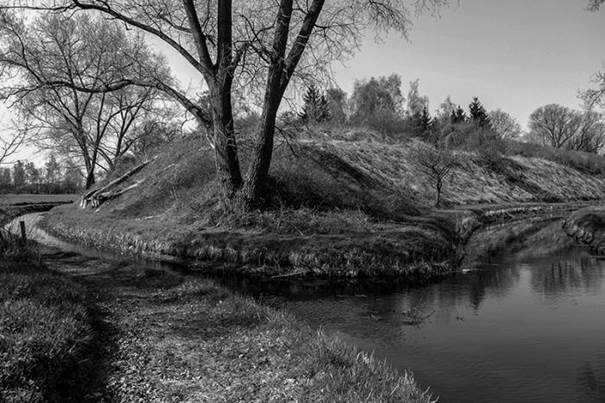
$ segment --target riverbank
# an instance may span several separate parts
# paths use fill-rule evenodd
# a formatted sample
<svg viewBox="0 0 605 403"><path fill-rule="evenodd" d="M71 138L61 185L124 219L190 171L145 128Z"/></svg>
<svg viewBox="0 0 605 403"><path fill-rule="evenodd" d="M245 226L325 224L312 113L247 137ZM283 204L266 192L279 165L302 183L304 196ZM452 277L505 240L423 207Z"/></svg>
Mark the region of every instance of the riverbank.
<svg viewBox="0 0 605 403"><path fill-rule="evenodd" d="M15 218L22 215L37 212L43 212L48 211L55 207L72 203L79 197L76 195L0 195L0 227L2 227Z"/></svg>
<svg viewBox="0 0 605 403"><path fill-rule="evenodd" d="M182 276L177 273L121 261L103 260L46 250L43 254L46 266L30 266L26 260L9 269L4 258L0 266L2 307L0 320L3 324L0 351L4 364L1 380L2 399L9 401L272 401L429 402L431 396L418 388L410 374L399 374L387 365L327 335L312 330L284 312L262 306L253 300L233 293L209 280ZM16 308L32 305L27 315L13 313ZM29 341L44 355L27 348ZM89 387L85 390L78 390L72 385ZM59 317L57 311L70 313ZM29 327L16 325L26 321ZM59 386L59 380L71 387ZM79 383L71 382L75 375Z"/></svg>
<svg viewBox="0 0 605 403"><path fill-rule="evenodd" d="M605 207L601 206L592 206L577 211L568 217L563 224L563 229L569 237L573 239L578 243L588 246L594 254L601 255L605 254Z"/></svg>
<svg viewBox="0 0 605 403"><path fill-rule="evenodd" d="M436 210L428 208L434 195L430 180L419 168L413 156L418 140L392 144L364 141L326 141L306 140L276 146L265 203L261 210L244 211L220 197L212 151L200 146L198 138L179 140L143 167L132 162L120 167L98 187L116 180L135 166L132 175L115 187L104 191L104 202L95 207L64 206L54 209L41 224L49 232L63 239L95 248L156 259L185 260L209 271L226 271L255 276L317 276L333 278L403 278L411 280L424 280L455 270L462 258L464 244L472 232L482 225L537 214L565 214L605 195L605 179L598 175L550 160L518 156L502 156L496 165L486 164L474 153L459 151L462 161L444 187L443 200L447 209Z"/></svg>

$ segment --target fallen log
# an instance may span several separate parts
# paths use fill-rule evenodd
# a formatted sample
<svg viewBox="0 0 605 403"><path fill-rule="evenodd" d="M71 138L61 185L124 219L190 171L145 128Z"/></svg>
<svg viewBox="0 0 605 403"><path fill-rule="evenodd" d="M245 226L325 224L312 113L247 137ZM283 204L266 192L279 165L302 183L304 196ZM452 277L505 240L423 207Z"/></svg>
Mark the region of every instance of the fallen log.
<svg viewBox="0 0 605 403"><path fill-rule="evenodd" d="M107 201L118 197L130 190L131 190L139 186L143 181L139 181L125 188L115 191L110 191L102 193L97 194L92 200L92 207L97 208L101 204Z"/></svg>
<svg viewBox="0 0 605 403"><path fill-rule="evenodd" d="M115 187L124 182L134 175L140 171L147 165L156 158L150 160L142 163L138 165L119 177L113 180L107 184L97 189L92 190L83 195L80 202L80 207L85 208L88 204L92 204L94 208L96 207L101 203L107 199L101 201L99 196L104 194L107 195L110 190ZM129 190L129 188L125 188Z"/></svg>

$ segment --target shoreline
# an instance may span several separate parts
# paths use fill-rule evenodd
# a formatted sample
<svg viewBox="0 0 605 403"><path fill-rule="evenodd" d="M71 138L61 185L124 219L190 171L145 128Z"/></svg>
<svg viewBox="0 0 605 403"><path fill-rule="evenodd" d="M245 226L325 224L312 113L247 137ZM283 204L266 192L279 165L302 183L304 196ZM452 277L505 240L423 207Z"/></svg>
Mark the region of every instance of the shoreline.
<svg viewBox="0 0 605 403"><path fill-rule="evenodd" d="M455 240L440 251L441 262L426 262L421 254L416 261L410 260L404 264L397 262L396 269L384 267L390 262L381 261L373 256L365 257L369 261L379 261L374 266L358 272L343 270L323 270L312 267L281 266L278 259L278 265L263 264L257 265L250 262L238 262L232 255L221 253L216 247L214 256L210 259L198 258L214 248L212 244L206 245L200 250L184 248L180 250L169 242L158 238L149 240L133 232L110 230L95 230L85 225L71 226L65 223L58 223L52 212L46 214L38 224L40 228L62 240L105 252L147 260L194 267L209 274L231 274L269 279L292 278L325 278L335 280L372 280L397 279L401 281L415 283L429 281L457 271L464 258L469 254L466 247L473 236L490 227L510 222L537 218L564 219L572 213L599 203L600 202L536 203L487 206L462 206L456 209L436 211L433 216L442 216L439 220L455 223ZM298 239L312 239L313 235L298 238L290 235L270 234L262 234L269 243L272 235L277 239L292 241ZM330 240L330 235L317 235L321 238ZM223 249L228 250L229 244Z"/></svg>

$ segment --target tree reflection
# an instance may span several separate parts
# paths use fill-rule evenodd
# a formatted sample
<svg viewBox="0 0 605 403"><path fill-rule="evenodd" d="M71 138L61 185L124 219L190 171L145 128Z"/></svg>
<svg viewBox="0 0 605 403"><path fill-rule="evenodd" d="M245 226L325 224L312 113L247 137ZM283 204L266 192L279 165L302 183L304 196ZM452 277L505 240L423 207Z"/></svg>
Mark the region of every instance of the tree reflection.
<svg viewBox="0 0 605 403"><path fill-rule="evenodd" d="M592 292L599 291L603 283L604 274L603 265L594 259L586 257L567 257L558 259L540 262L536 263L532 272L531 286L538 293L548 296L554 296L576 291Z"/></svg>
<svg viewBox="0 0 605 403"><path fill-rule="evenodd" d="M586 389L588 393L599 401L605 401L605 365L598 366L595 368L592 362L586 362L578 369L578 381L581 386ZM602 361L601 364L605 364Z"/></svg>

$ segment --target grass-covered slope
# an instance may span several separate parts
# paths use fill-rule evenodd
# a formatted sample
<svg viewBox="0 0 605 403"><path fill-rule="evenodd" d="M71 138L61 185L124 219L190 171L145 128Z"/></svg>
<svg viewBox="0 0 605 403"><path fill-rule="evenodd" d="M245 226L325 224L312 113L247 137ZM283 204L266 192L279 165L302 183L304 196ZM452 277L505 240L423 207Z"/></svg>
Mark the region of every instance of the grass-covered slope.
<svg viewBox="0 0 605 403"><path fill-rule="evenodd" d="M507 203L601 199L605 194L605 177L592 175L546 159L517 156L502 157L497 164L485 164L477 154L460 152L460 165L446 181L443 190L444 204L461 205L485 203L496 204ZM336 155L362 172L381 181L388 188L396 189L399 193L415 196L415 200L430 204L434 198L434 188L428 177L420 171L419 165L412 156L411 150L418 145L413 140L406 144L391 144L360 142L334 141L315 145L326 151Z"/></svg>
<svg viewBox="0 0 605 403"><path fill-rule="evenodd" d="M137 188L95 210L69 206L55 209L46 220L47 228L64 237L96 246L146 254L162 254L232 264L230 267L250 273L258 269L266 274L311 273L340 276L422 274L426 271L445 267L452 254L453 224L441 220L419 217L420 208L403 187L395 188L381 178L365 172L334 153L308 142L289 148L286 144L277 147L271 173L271 183L266 193L268 209L244 214L226 209L220 200L215 179L214 157L199 139L188 139L174 145L131 179L129 183L142 182Z"/></svg>
<svg viewBox="0 0 605 403"><path fill-rule="evenodd" d="M256 271L277 275L296 272L346 276L386 274L393 275L420 275L447 267L455 256L457 248L456 223L445 215L438 217L427 211L434 197L432 185L411 156L417 141L389 144L368 141L306 140L290 145L283 143L277 146L271 168L271 180L266 192L266 210L245 213L231 210L219 201L214 156L201 139L191 138L173 144L125 184L140 183L138 187L94 210L72 206L57 208L47 217L46 226L60 236L95 246L151 255L163 254L223 263L248 273ZM476 154L462 154L462 163L446 182L443 195L446 205L601 199L605 191L605 179L542 158L504 157L496 164L484 164ZM122 167L113 178L128 168Z"/></svg>

